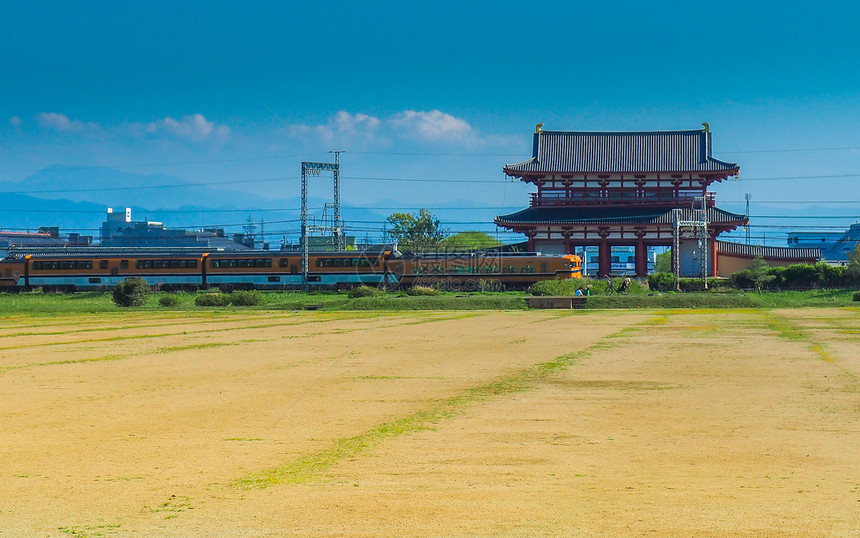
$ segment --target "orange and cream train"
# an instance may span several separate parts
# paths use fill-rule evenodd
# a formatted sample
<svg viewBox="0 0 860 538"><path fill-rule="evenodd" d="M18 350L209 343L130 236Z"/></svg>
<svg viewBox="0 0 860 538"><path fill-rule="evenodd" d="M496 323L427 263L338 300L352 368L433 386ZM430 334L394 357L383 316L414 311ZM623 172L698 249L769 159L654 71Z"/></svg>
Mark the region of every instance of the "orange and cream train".
<svg viewBox="0 0 860 538"><path fill-rule="evenodd" d="M153 254L140 251L125 250L115 253L86 254L38 253L8 257L0 262L0 290L12 291L38 288L67 291L104 289L115 286L126 278L141 277L150 285L171 289L195 289L211 287L230 289L290 289L302 286L301 254L294 252L260 251L217 252L200 254L176 253ZM397 251L311 252L308 267L308 283L315 288L342 289L363 285L392 287L433 286L449 289L505 289L524 288L540 280L577 278L582 276L581 260L577 255L547 256L536 253L446 253L403 256Z"/></svg>

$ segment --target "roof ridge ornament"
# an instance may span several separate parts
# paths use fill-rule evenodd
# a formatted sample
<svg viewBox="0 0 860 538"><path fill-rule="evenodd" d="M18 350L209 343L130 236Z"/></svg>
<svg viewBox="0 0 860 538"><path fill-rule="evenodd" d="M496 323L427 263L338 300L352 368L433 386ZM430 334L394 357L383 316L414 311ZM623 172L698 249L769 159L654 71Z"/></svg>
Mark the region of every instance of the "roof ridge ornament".
<svg viewBox="0 0 860 538"><path fill-rule="evenodd" d="M703 133L709 133L710 131L708 122L702 122L702 124L704 127L703 131L705 132Z"/></svg>
<svg viewBox="0 0 860 538"><path fill-rule="evenodd" d="M535 128L535 133L537 134L541 134L542 132L543 123L537 123L536 127Z"/></svg>

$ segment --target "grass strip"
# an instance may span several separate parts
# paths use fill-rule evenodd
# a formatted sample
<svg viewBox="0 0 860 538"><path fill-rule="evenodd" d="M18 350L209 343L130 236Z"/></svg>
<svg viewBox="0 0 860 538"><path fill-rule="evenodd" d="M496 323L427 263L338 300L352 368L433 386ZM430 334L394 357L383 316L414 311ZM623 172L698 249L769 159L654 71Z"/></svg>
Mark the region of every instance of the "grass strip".
<svg viewBox="0 0 860 538"><path fill-rule="evenodd" d="M610 334L588 347L524 369L516 373L479 386L467 389L458 395L433 402L427 409L420 410L400 419L381 423L358 435L336 440L331 447L298 458L283 465L246 475L231 484L241 489L261 489L280 484L298 484L308 482L321 472L343 459L356 456L377 446L385 440L409 433L428 429L434 424L462 413L468 406L495 398L531 390L551 376L569 368L595 351L617 346L611 339L615 334Z"/></svg>

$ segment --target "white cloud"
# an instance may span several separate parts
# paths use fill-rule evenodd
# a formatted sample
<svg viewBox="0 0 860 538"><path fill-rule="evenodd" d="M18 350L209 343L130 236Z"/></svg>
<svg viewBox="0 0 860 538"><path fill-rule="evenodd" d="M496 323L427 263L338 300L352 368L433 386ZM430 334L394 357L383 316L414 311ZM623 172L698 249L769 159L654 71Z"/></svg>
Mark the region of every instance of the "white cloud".
<svg viewBox="0 0 860 538"><path fill-rule="evenodd" d="M23 121L20 117L16 116L12 116L9 120L9 122L12 126L16 127L20 127L23 123Z"/></svg>
<svg viewBox="0 0 860 538"><path fill-rule="evenodd" d="M223 141L230 135L230 129L225 126L216 126L213 122L206 120L204 116L198 113L176 120L170 117L166 117L159 121L143 125L138 124L131 127L137 131L147 134L155 134L161 132L180 138L186 138L195 141L200 141L211 139Z"/></svg>
<svg viewBox="0 0 860 538"><path fill-rule="evenodd" d="M338 111L326 124L313 126L305 125L290 125L287 129L290 135L296 138L305 138L309 136L314 136L326 144L351 142L361 139L365 141L374 139L376 133L382 122L378 118L361 113L351 114L345 111Z"/></svg>
<svg viewBox="0 0 860 538"><path fill-rule="evenodd" d="M42 112L38 116L37 120L40 126L60 132L72 131L73 132L80 132L86 130L98 130L98 125L91 122L85 123L79 120L72 120L67 116L63 114Z"/></svg>
<svg viewBox="0 0 860 538"><path fill-rule="evenodd" d="M424 111L408 110L397 114L390 118L391 125L404 131L410 136L428 141L453 140L460 140L470 137L474 134L472 129L468 122L438 110Z"/></svg>

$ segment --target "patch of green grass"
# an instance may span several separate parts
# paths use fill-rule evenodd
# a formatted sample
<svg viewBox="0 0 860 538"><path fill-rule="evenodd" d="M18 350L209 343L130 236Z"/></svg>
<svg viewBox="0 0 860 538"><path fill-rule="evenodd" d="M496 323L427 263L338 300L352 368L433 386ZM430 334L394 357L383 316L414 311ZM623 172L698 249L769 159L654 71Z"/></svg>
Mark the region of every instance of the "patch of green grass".
<svg viewBox="0 0 860 538"><path fill-rule="evenodd" d="M244 339L240 340L227 342L215 342L177 346L161 347L156 349L153 353L168 353L180 351L204 349L231 346L240 345L244 343L258 342L263 340L257 339Z"/></svg>
<svg viewBox="0 0 860 538"><path fill-rule="evenodd" d="M81 538L100 537L112 535L117 535L121 526L120 524L105 524L101 525L88 525L64 527L58 527L58 530L65 534L73 536L77 538Z"/></svg>
<svg viewBox="0 0 860 538"><path fill-rule="evenodd" d="M359 376L354 379L363 380L403 380L407 379L411 380L424 379L434 379L439 380L444 378L440 376L392 376L370 375L365 375L363 376Z"/></svg>
<svg viewBox="0 0 860 538"><path fill-rule="evenodd" d="M4 372L12 370L23 369L41 366L49 366L62 365L77 364L108 361L118 361L127 357L124 355L120 355L114 354L101 357L79 359L73 360L55 361L39 363L29 363L21 365L4 367L0 368L0 372Z"/></svg>

